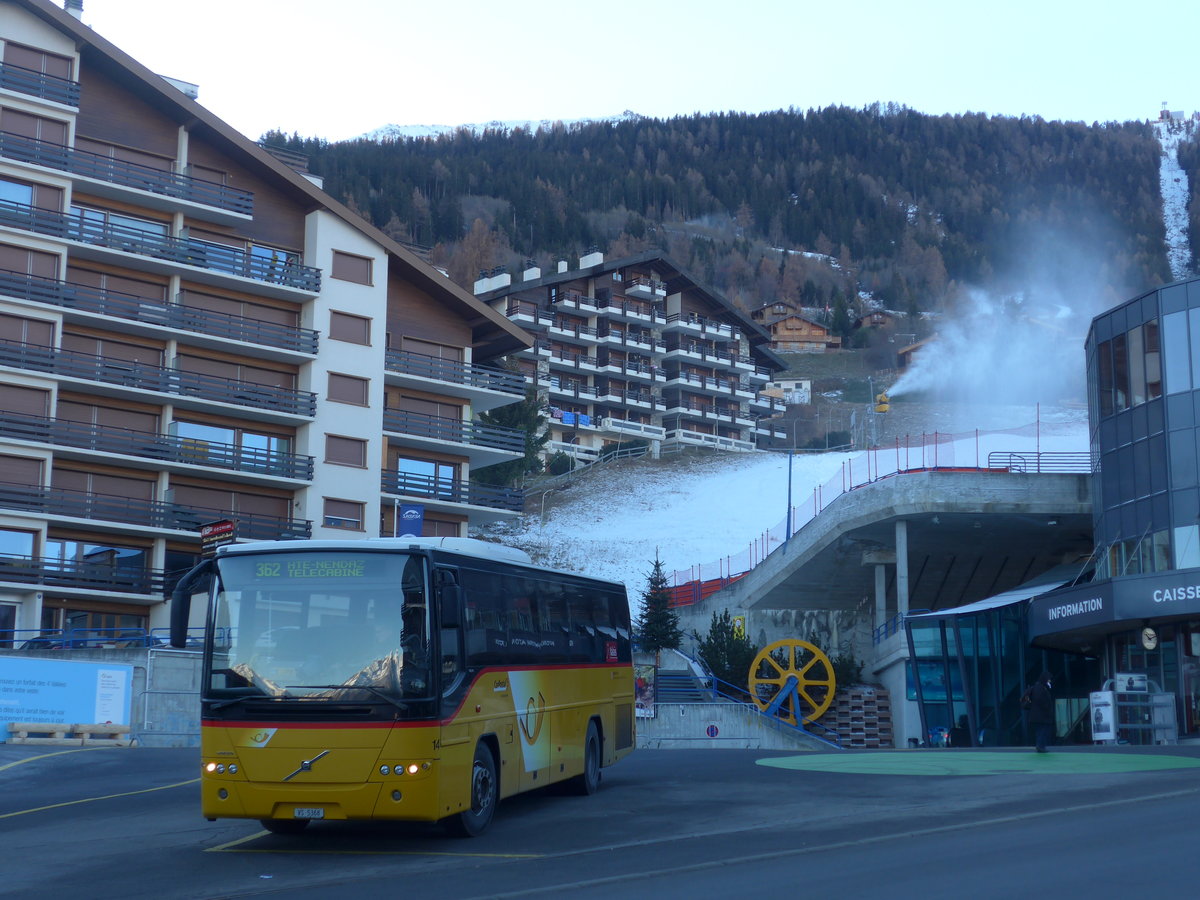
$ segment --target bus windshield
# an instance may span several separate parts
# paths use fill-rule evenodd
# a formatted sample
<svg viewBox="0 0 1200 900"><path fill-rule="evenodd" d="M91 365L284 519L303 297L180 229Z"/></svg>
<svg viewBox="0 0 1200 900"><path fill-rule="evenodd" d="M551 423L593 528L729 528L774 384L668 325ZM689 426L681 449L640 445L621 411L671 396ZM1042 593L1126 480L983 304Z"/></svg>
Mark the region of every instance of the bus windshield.
<svg viewBox="0 0 1200 900"><path fill-rule="evenodd" d="M431 691L427 581L423 557L400 552L309 550L303 553L282 551L236 554L218 557L218 588L209 618L212 640L208 670L209 697L267 696L274 698L323 698L359 701L368 693L398 703L404 698L428 697Z"/></svg>

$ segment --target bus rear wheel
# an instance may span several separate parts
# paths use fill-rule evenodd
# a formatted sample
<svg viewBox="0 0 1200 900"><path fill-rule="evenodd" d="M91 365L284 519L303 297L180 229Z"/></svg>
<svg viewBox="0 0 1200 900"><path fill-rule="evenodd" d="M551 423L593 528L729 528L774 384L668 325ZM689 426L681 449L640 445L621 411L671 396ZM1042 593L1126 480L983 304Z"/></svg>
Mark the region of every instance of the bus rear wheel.
<svg viewBox="0 0 1200 900"><path fill-rule="evenodd" d="M476 748L472 769L470 790L471 800L470 808L446 819L446 826L451 833L460 837L474 837L483 833L489 826L494 816L499 797L498 781L495 760L489 747L481 742Z"/></svg>
<svg viewBox="0 0 1200 900"><path fill-rule="evenodd" d="M599 786L601 778L601 752L599 734L594 721L589 721L584 744L584 766L582 774L570 780L569 787L573 793L586 796L595 793Z"/></svg>
<svg viewBox="0 0 1200 900"><path fill-rule="evenodd" d="M264 819L259 821L263 828L272 833L284 835L293 835L302 833L309 824L309 820L305 819Z"/></svg>

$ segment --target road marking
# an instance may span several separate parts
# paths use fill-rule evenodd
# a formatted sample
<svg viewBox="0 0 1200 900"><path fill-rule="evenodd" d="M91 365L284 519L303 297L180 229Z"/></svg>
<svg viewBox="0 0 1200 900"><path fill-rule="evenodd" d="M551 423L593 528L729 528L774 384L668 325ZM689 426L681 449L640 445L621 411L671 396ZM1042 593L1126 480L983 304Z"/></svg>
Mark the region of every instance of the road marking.
<svg viewBox="0 0 1200 900"><path fill-rule="evenodd" d="M646 878L700 871L736 864L754 863L843 849L867 846L900 839L932 836L966 829L1021 822L1066 813L1079 812L1164 799L1177 798L1200 793L1200 787L1182 790L1027 812L941 826L913 829L861 838L735 857L714 859L703 862L639 872L626 872L616 875L528 888L512 892L486 894L469 900L504 900L551 893L558 894L575 889L614 885ZM646 847L647 842L634 842L544 855L544 859L557 859L636 846ZM659 840L653 843L665 844L684 839L694 840L698 835L686 835ZM742 832L761 829L735 829ZM718 836L719 831L708 836Z"/></svg>
<svg viewBox="0 0 1200 900"><path fill-rule="evenodd" d="M125 748L103 747L90 747L57 751L38 755L17 760L0 766L0 771L31 762L65 754L102 750L108 751L115 749L127 749Z"/></svg>
<svg viewBox="0 0 1200 900"><path fill-rule="evenodd" d="M33 808L8 813L0 814L0 819L4 819L17 816L81 804L154 792L195 784L199 782L199 777L178 783L157 787L101 796L84 798Z"/></svg>
<svg viewBox="0 0 1200 900"><path fill-rule="evenodd" d="M242 848L238 846L262 837L270 836L270 832L263 830L247 836L207 849L203 852L251 853L262 854L338 855L429 856L464 858L512 859L542 859L544 854L517 854L466 852L387 850L383 851L258 848Z"/></svg>

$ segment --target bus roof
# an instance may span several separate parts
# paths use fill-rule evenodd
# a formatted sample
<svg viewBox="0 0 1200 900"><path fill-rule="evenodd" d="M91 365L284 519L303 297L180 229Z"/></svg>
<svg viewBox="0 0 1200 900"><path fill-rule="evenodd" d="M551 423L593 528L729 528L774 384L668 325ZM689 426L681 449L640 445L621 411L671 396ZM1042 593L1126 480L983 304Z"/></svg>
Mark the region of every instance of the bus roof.
<svg viewBox="0 0 1200 900"><path fill-rule="evenodd" d="M618 585L624 588L623 584L593 577L581 573L537 565L525 551L499 544L470 538L452 537L395 537L389 538L337 539L315 539L243 542L223 545L216 550L219 556L247 553L257 553L273 551L296 552L312 550L361 550L376 551L435 550L472 558L536 568L560 574Z"/></svg>

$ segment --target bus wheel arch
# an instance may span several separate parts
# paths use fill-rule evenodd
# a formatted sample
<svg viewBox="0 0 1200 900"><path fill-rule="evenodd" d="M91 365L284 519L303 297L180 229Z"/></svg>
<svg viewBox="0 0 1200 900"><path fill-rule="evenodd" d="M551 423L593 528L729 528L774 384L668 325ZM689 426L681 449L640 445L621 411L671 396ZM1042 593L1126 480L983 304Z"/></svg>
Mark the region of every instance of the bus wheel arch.
<svg viewBox="0 0 1200 900"><path fill-rule="evenodd" d="M447 831L458 837L474 837L483 833L490 825L500 798L499 765L494 739L483 737L477 742L471 769L469 785L470 799L468 807L444 820Z"/></svg>
<svg viewBox="0 0 1200 900"><path fill-rule="evenodd" d="M569 787L573 793L584 796L594 794L599 787L601 779L601 769L603 765L603 732L602 723L597 716L588 720L583 745L583 772L569 781Z"/></svg>

